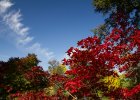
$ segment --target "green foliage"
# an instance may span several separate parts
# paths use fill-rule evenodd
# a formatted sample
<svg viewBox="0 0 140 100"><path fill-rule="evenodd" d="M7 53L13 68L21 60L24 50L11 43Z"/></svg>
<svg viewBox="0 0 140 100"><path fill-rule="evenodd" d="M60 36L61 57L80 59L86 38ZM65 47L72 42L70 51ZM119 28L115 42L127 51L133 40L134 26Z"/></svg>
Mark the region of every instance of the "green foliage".
<svg viewBox="0 0 140 100"><path fill-rule="evenodd" d="M93 0L93 4L95 8L95 10L100 12L107 13L111 7L111 0Z"/></svg>
<svg viewBox="0 0 140 100"><path fill-rule="evenodd" d="M98 12L108 16L109 17L105 19L105 23L107 28L116 27L117 27L116 23L117 19L115 18L112 17L116 16L116 14L121 13L125 14L124 15L128 17L129 16L130 16L132 20L126 18L125 21L127 20L131 21L131 24L137 26L135 27L140 28L140 1L138 0L93 0L93 3L92 3L96 12ZM114 19L112 21L112 18Z"/></svg>
<svg viewBox="0 0 140 100"><path fill-rule="evenodd" d="M94 35L99 37L100 39L104 39L107 34L108 34L108 30L105 24L101 24L103 25L100 25L94 29L90 30L94 33Z"/></svg>
<svg viewBox="0 0 140 100"><path fill-rule="evenodd" d="M134 85L134 81L133 83L132 79L128 78L125 78L121 79L121 87L126 88L132 88Z"/></svg>
<svg viewBox="0 0 140 100"><path fill-rule="evenodd" d="M122 11L123 10L128 13L130 13L136 9L136 10L140 10L140 1L138 0L93 0L93 6L94 6L96 11L99 12L104 13L102 14L110 13L118 11Z"/></svg>
<svg viewBox="0 0 140 100"><path fill-rule="evenodd" d="M29 81L26 79L25 78L23 75L20 75L16 76L15 80L12 80L14 81L9 84L10 85L13 87L15 87L14 90L15 91L24 91L29 90L30 86L31 86Z"/></svg>
<svg viewBox="0 0 140 100"><path fill-rule="evenodd" d="M45 75L45 71L44 73L43 69L36 69L39 68L34 66L37 66L40 61L37 58L35 54L28 54L28 56L26 57L21 58L17 57L13 58L8 58L10 59L6 62L2 62L1 60L0 65L0 71L1 69L0 78L0 98L1 96L3 100L5 98L10 94L12 94L17 92L18 91L27 91L35 89L39 86L40 90L45 85L47 88L48 80L46 76ZM28 80L28 79L29 78L25 77L28 73L28 77L34 77L32 76L36 75L36 78L34 78L34 83L32 83L32 80ZM37 81L41 81L41 85L37 84L39 82ZM45 84L42 83L46 82L45 83ZM36 81L37 83L35 83ZM37 70L34 70L35 69Z"/></svg>

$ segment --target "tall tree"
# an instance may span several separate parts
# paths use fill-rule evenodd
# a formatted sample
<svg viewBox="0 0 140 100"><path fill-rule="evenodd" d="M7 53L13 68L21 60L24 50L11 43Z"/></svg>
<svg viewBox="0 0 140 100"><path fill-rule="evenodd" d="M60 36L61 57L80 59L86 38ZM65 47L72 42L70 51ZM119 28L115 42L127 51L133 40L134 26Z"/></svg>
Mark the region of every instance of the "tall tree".
<svg viewBox="0 0 140 100"><path fill-rule="evenodd" d="M110 31L109 29L111 28L118 27L118 25L116 23L118 19L117 17L118 13L123 13L125 16L126 17L124 21L126 21L126 20L130 22L131 25L134 25L138 28L136 29L140 28L140 1L138 0L93 0L93 4L92 2L94 8L96 12L103 13L101 14L109 16L105 19L105 23L103 24L107 29L109 31L104 30L103 32L107 34L111 32ZM97 33L102 35L99 36L104 37L104 34L101 34L101 32ZM100 30L100 27L98 27L94 30Z"/></svg>
<svg viewBox="0 0 140 100"><path fill-rule="evenodd" d="M136 76L135 69L136 69L140 59L140 41L139 43L140 30L138 30L136 26L131 24L126 18L126 16L127 16L129 20L129 16L122 14L124 13L117 13L116 16L117 20L116 23L117 27L114 27L110 33L106 36L104 42L103 41L102 43L100 38L95 36L93 37L89 37L78 42L78 48L71 47L67 52L67 53L70 58L66 60L67 59L63 59L65 64L70 66L70 70L69 70L65 73L70 76L70 79L66 82L65 87L67 89L71 91L71 92L79 97L85 97L85 96L94 98L99 99L98 91L101 90L104 96L108 96L111 98L119 99L128 98L133 98L139 99L139 96L137 96L137 92L138 94L140 90L139 86L140 87L139 83L134 85L130 90L120 87L114 90L113 88L109 89L109 87L104 84L104 82L100 81L106 77L112 77L116 78L120 76L114 70L115 68L119 69L120 72L125 72L126 77L129 78Z"/></svg>

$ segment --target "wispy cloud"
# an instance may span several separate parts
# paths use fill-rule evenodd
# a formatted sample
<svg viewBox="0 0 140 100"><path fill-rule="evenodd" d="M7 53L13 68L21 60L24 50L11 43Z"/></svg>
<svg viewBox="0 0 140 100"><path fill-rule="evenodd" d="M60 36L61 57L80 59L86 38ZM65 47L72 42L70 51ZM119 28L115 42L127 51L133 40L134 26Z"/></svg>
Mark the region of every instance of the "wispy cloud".
<svg viewBox="0 0 140 100"><path fill-rule="evenodd" d="M24 26L21 21L22 21L22 16L20 12L21 11L15 11L17 12L10 11L12 12L9 12L4 15L3 16L3 20L8 27L16 34L17 39L16 40L16 44L19 45L25 45L32 41L33 39L34 38L28 35L29 28Z"/></svg>
<svg viewBox="0 0 140 100"><path fill-rule="evenodd" d="M24 26L21 22L22 18L21 20L22 16L20 12L21 11L15 11L17 12L9 12L9 13L4 15L3 18L3 19L9 27L11 29L18 35L20 36L24 36L27 35L27 34L29 30L29 28L28 27L24 27Z"/></svg>
<svg viewBox="0 0 140 100"><path fill-rule="evenodd" d="M21 10L18 10L16 11L11 8L14 4L9 0L1 0L0 3L0 16L2 20L2 21L5 25L7 27L13 32L9 33L14 35L15 45L18 46L22 47L25 51L30 51L31 53L35 53L41 57L43 56L47 58L47 59L51 59L49 58L53 57L53 52L50 52L46 49L41 47L41 45L38 41L36 42L33 41L34 37L35 36L30 36L29 31L29 27L25 26L22 22L22 15L20 11Z"/></svg>
<svg viewBox="0 0 140 100"><path fill-rule="evenodd" d="M12 3L8 0L1 0L0 3L0 12L1 14L6 12L13 4L14 3Z"/></svg>
<svg viewBox="0 0 140 100"><path fill-rule="evenodd" d="M32 41L34 37L26 36L28 37L21 37L17 38L17 44L16 42L17 46L21 45L24 46L31 42Z"/></svg>
<svg viewBox="0 0 140 100"><path fill-rule="evenodd" d="M43 55L50 59L53 57L53 52L48 52L47 49L42 48L40 43L35 43L30 47L26 49L29 51L33 51L34 49L34 52L38 54Z"/></svg>

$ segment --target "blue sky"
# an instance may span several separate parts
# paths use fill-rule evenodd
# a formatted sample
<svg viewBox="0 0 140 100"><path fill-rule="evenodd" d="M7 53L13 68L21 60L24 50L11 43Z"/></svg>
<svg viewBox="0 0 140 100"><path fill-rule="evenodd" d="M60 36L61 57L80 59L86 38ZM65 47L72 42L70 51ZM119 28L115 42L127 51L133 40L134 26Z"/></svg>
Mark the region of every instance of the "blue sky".
<svg viewBox="0 0 140 100"><path fill-rule="evenodd" d="M101 14L97 13L95 13L92 4L92 0L10 0L0 0L0 55L0 60L6 60L11 57L23 57L27 55L29 53L35 53L39 56L38 57L42 62L40 65L45 69L47 69L48 64L47 63L49 59L51 59L56 58L54 59L60 60L65 57L65 52L72 46L76 46L77 41L78 41L89 36L92 36L93 34L90 30L103 23L104 22L104 18Z"/></svg>

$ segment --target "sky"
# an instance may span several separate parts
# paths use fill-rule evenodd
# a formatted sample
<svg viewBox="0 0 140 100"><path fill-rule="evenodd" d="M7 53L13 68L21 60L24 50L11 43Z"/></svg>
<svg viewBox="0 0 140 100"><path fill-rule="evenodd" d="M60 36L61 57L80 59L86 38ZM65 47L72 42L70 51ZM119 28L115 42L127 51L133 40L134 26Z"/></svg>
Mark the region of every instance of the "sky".
<svg viewBox="0 0 140 100"><path fill-rule="evenodd" d="M27 56L28 53L34 53L37 55L38 59L42 61L40 64L46 71L48 67L48 61L52 59L55 59L60 61L66 56L65 52L72 46L77 46L76 43L80 40L89 36L94 36L90 29L93 29L103 23L104 23L104 16L98 13L94 12L94 9L92 5L92 0L0 0L0 60L4 60L5 61L9 59L11 57L23 57Z"/></svg>

